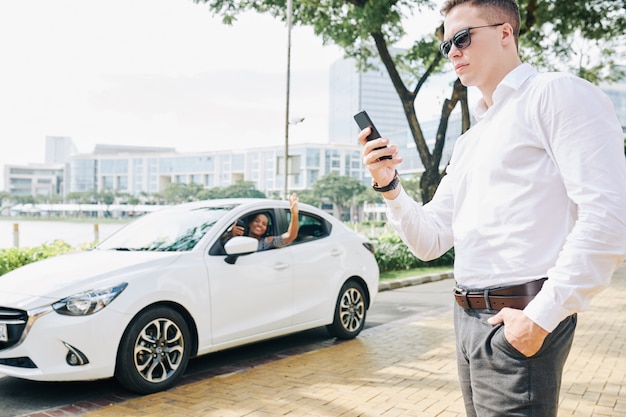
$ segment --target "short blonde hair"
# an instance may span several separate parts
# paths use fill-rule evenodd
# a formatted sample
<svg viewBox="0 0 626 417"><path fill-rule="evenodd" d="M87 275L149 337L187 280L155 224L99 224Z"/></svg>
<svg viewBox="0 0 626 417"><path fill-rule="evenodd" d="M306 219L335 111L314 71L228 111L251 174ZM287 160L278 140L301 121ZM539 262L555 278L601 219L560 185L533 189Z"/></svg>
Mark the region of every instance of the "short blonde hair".
<svg viewBox="0 0 626 417"><path fill-rule="evenodd" d="M440 10L441 14L445 16L455 7L464 4L470 5L479 8L482 14L489 24L505 23L509 23L513 28L516 45L519 45L520 21L520 14L518 5L516 0L446 0L443 4Z"/></svg>

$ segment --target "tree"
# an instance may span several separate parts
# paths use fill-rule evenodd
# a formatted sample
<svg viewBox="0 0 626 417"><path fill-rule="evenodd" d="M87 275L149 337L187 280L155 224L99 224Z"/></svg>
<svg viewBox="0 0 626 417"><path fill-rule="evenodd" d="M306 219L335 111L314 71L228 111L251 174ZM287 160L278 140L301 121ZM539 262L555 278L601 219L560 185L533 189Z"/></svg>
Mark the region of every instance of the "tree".
<svg viewBox="0 0 626 417"><path fill-rule="evenodd" d="M66 202L76 204L81 204L90 203L91 201L91 193L87 192L70 192L65 196L64 201Z"/></svg>
<svg viewBox="0 0 626 417"><path fill-rule="evenodd" d="M265 194L257 189L254 182L250 181L238 181L227 187L216 187L209 189L203 190L197 195L198 199L236 198L266 198Z"/></svg>
<svg viewBox="0 0 626 417"><path fill-rule="evenodd" d="M19 204L35 204L35 198L31 195L18 195L14 197L14 200Z"/></svg>
<svg viewBox="0 0 626 417"><path fill-rule="evenodd" d="M191 183L193 184L172 183L163 191L163 195L166 201L171 204L175 204L197 200L197 196L203 189L202 185Z"/></svg>
<svg viewBox="0 0 626 417"><path fill-rule="evenodd" d="M433 148L428 146L415 111L415 101L421 89L430 76L445 69L445 63L437 48L442 36L441 22L433 22L431 34L416 40L410 48L402 53L392 54L390 48L405 35L403 18L435 6L431 0L294 0L293 23L311 26L316 34L320 36L325 44L333 43L343 48L346 56L356 58L362 70L372 65L371 57L378 56L388 73L401 101L416 148L425 170L420 179L420 190L424 203L431 199L445 171L442 166L442 153L450 115L458 104L461 108L463 132L469 128L470 120L466 89L457 78L452 87L450 97L443 101L440 121ZM594 82L617 79L623 75L616 71L614 57L623 56L626 27L626 10L622 1L600 0L583 1L561 0L518 0L522 19L521 36L521 54L525 60L545 69L566 69ZM193 0L197 3L206 3L214 14L221 15L224 23L232 24L239 13L250 10L270 14L286 21L286 0Z"/></svg>
<svg viewBox="0 0 626 417"><path fill-rule="evenodd" d="M354 202L354 197L364 192L366 188L360 181L352 177L346 176L341 176L335 173L331 173L319 179L314 185L313 190L313 194L321 200L328 199L335 207L339 214L337 217L342 219L345 209L345 207Z"/></svg>
<svg viewBox="0 0 626 417"><path fill-rule="evenodd" d="M96 194L97 202L101 204L108 205L112 205L115 201L115 194L113 190L102 190Z"/></svg>
<svg viewBox="0 0 626 417"><path fill-rule="evenodd" d="M241 180L243 181L238 181L231 185L223 189L225 198L266 198L265 194L257 189L255 183L252 181L245 181Z"/></svg>
<svg viewBox="0 0 626 417"><path fill-rule="evenodd" d="M63 197L60 195L54 194L50 194L52 195L36 195L34 200L38 203L44 203L51 204L60 203L63 201Z"/></svg>
<svg viewBox="0 0 626 417"><path fill-rule="evenodd" d="M11 194L5 191L0 191L0 207L2 207L4 202L7 201L11 201L12 199L12 198Z"/></svg>
<svg viewBox="0 0 626 417"><path fill-rule="evenodd" d="M365 187L364 191L358 195L354 196L354 202L360 205L366 203L372 203L374 204L379 203L383 203L384 201L383 197L382 197L381 193L377 192L371 187Z"/></svg>
<svg viewBox="0 0 626 417"><path fill-rule="evenodd" d="M409 196L416 201L421 201L422 197L420 191L420 180L418 176L414 176L414 177L409 179L405 178L402 179L402 186Z"/></svg>
<svg viewBox="0 0 626 417"><path fill-rule="evenodd" d="M299 202L307 204L318 207L321 207L322 202L320 197L316 196L313 190L307 189L305 190L301 190L297 192L298 196Z"/></svg>
<svg viewBox="0 0 626 417"><path fill-rule="evenodd" d="M132 205L137 205L141 204L141 200L139 197L135 196L129 196L127 199L127 204Z"/></svg>

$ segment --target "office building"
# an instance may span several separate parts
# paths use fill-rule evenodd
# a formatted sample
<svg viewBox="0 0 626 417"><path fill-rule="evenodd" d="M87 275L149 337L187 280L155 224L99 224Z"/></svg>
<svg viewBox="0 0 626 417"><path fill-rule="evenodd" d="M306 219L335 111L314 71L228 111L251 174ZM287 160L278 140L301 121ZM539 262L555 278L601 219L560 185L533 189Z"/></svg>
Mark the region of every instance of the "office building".
<svg viewBox="0 0 626 417"><path fill-rule="evenodd" d="M72 154L76 154L76 148L71 138L63 136L47 136L45 139L45 164L32 163L25 165L8 164L4 166L4 190L12 195L19 196L61 197L64 193L64 164Z"/></svg>
<svg viewBox="0 0 626 417"><path fill-rule="evenodd" d="M358 73L355 59L341 59L331 65L329 81L329 143L335 143L354 144L359 130L353 119L353 115L362 110L366 110L376 125L378 130L387 137L395 141L399 137L407 136L408 125L401 102L388 74L382 64L379 69L373 69L362 73Z"/></svg>
<svg viewBox="0 0 626 417"><path fill-rule="evenodd" d="M45 141L45 164L64 164L70 156L77 153L77 149L72 139L66 136L46 136Z"/></svg>
<svg viewBox="0 0 626 417"><path fill-rule="evenodd" d="M63 187L64 169L63 164L38 164L16 165L8 164L4 166L4 190L12 195L21 197L30 196L36 196L51 197L63 195Z"/></svg>
<svg viewBox="0 0 626 417"><path fill-rule="evenodd" d="M384 66L379 62L379 68L359 73L354 59L341 59L332 64L330 71L329 143L354 143L359 130L353 119L353 114L366 109L380 133L398 145L405 162L397 168L402 176L410 176L421 173L424 169L408 124L400 99ZM454 143L461 133L461 122L460 111L456 110L450 117L442 159L441 166L445 167L449 161ZM432 152L439 123L439 118L419 119L422 132Z"/></svg>
<svg viewBox="0 0 626 417"><path fill-rule="evenodd" d="M160 148L98 145L92 153L72 156L67 165L69 176L67 192L81 192L110 190L136 195L162 192L171 184L199 184L206 188L225 187L242 180L254 182L256 188L269 196L281 196L284 185L284 148L277 146L234 151L221 151L186 153L178 153L172 148ZM362 179L364 175L359 145L304 144L290 145L290 170L287 189L296 191L312 188L317 180L330 173Z"/></svg>

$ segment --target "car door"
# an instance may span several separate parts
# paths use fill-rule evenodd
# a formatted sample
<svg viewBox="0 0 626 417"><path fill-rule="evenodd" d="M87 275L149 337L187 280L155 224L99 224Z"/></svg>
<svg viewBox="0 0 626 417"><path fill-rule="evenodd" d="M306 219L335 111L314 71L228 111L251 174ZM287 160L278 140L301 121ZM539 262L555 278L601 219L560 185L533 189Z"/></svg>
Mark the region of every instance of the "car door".
<svg viewBox="0 0 626 417"><path fill-rule="evenodd" d="M312 214L301 211L299 233L297 240L291 246L294 262L294 325L299 325L320 320L332 314L336 302L338 281L344 277L346 250L331 234L331 225L321 218Z"/></svg>
<svg viewBox="0 0 626 417"><path fill-rule="evenodd" d="M290 326L293 309L293 268L291 254L288 248L261 251L246 255L239 256L233 264L225 263L225 256L208 256L208 271L210 290L210 308L213 344L226 344L245 339L258 339L260 335L268 335Z"/></svg>

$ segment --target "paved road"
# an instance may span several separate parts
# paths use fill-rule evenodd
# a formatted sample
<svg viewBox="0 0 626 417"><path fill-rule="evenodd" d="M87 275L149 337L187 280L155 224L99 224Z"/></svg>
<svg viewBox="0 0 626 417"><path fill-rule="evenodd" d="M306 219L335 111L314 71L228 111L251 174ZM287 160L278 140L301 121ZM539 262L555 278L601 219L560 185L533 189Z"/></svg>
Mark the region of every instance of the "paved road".
<svg viewBox="0 0 626 417"><path fill-rule="evenodd" d="M112 380L70 383L47 383L26 381L8 377L0 377L0 417L12 417L23 416L65 405L79 403L83 401L97 402L100 398L123 397L131 397L135 396L123 390ZM281 338L204 356L191 361L184 381L210 377L231 372L235 369L245 369L280 358L334 344L335 340L330 338L324 327ZM449 310L451 306L450 290L453 280L445 280L380 292L375 304L368 313L366 329L381 326L399 325L406 320L414 320Z"/></svg>

